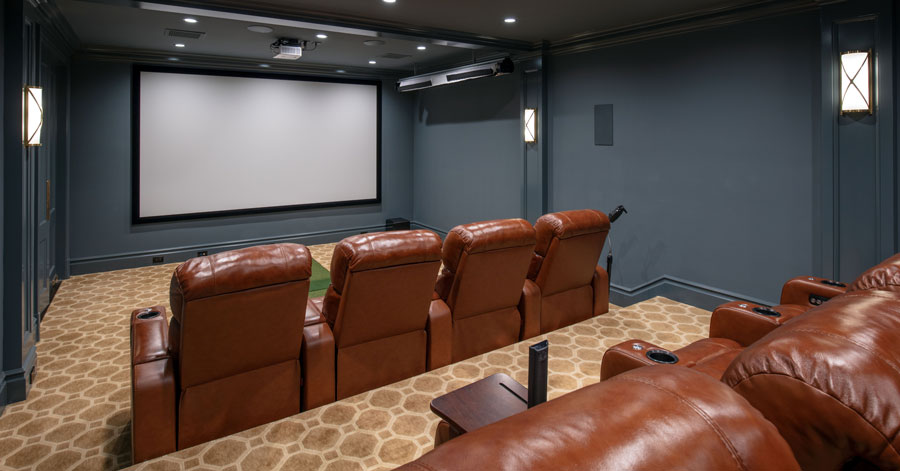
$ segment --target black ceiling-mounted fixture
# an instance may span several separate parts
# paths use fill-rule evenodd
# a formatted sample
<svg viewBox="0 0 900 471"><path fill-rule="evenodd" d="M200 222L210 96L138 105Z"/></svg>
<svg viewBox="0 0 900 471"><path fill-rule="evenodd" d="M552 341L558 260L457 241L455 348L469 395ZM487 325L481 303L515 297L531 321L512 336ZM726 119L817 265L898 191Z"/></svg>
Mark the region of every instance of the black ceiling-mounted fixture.
<svg viewBox="0 0 900 471"><path fill-rule="evenodd" d="M272 43L270 47L275 59L296 60L302 57L303 51L308 51L315 50L320 43L315 41L309 41L290 38L280 38Z"/></svg>
<svg viewBox="0 0 900 471"><path fill-rule="evenodd" d="M455 83L473 79L497 76L512 73L515 68L513 61L508 57L501 60L488 61L428 74L419 75L398 80L396 86L398 91L404 92L417 90Z"/></svg>

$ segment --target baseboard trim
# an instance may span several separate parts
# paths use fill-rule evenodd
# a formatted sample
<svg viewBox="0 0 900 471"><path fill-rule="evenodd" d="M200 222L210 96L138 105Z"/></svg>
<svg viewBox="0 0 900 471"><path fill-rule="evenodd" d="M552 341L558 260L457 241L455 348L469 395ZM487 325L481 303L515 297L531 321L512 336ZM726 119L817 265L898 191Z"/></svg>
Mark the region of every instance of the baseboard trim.
<svg viewBox="0 0 900 471"><path fill-rule="evenodd" d="M718 305L736 300L743 300L765 305L778 304L750 296L670 276L662 276L638 286L631 288L613 284L610 290L610 302L623 307L659 296L707 310L712 310Z"/></svg>
<svg viewBox="0 0 900 471"><path fill-rule="evenodd" d="M417 221L411 221L410 223L412 228L417 229L425 229L433 231L438 233L441 237L445 237L449 231Z"/></svg>
<svg viewBox="0 0 900 471"><path fill-rule="evenodd" d="M25 400L32 384L30 376L36 366L37 353L36 349L33 345L25 356L22 367L4 371L4 375L2 389L2 405L6 405Z"/></svg>
<svg viewBox="0 0 900 471"><path fill-rule="evenodd" d="M140 267L153 265L152 257L163 256L165 263L181 262L196 256L198 251L206 251L210 254L257 245L289 242L309 245L334 242L338 241L346 237L364 232L385 231L385 225L369 225L336 230L320 231L272 237L239 240L215 244L208 244L166 248L157 250L121 253L97 257L88 257L69 260L70 275L77 275Z"/></svg>
<svg viewBox="0 0 900 471"><path fill-rule="evenodd" d="M8 403L8 389L7 384L8 382L5 373L0 372L0 417L5 412L6 406Z"/></svg>
<svg viewBox="0 0 900 471"><path fill-rule="evenodd" d="M708 310L712 310L719 305L736 300L743 300L765 305L774 305L775 303L738 293L666 275L649 281L635 287L628 287L612 284L610 288L610 302L622 307L627 306L659 296L693 306ZM437 232L444 238L449 231L413 219L410 224L414 229L426 229Z"/></svg>

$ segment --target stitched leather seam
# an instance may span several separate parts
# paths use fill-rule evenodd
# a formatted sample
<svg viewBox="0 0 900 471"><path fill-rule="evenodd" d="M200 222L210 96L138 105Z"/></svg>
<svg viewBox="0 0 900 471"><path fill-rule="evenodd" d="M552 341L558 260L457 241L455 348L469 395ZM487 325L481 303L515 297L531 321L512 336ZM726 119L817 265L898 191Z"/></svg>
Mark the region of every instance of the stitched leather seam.
<svg viewBox="0 0 900 471"><path fill-rule="evenodd" d="M860 412L846 404L838 398L831 394L795 377L783 373L767 372L765 373L754 373L742 379L731 387L735 389L743 383L757 376L780 376L805 384L814 390L832 399L841 406L855 413L862 420L885 440L887 447L894 451L895 455L900 456L900 452L893 446L893 440L888 438L882 431L877 428Z"/></svg>
<svg viewBox="0 0 900 471"><path fill-rule="evenodd" d="M235 291L230 291L225 293L213 294L203 297L191 298L188 302L198 301L218 296L228 296L228 295L244 293L256 290L283 286L295 283L301 283L309 280L307 279L300 280L291 280L283 282L247 288ZM182 318L184 315L183 301L182 306Z"/></svg>
<svg viewBox="0 0 900 471"><path fill-rule="evenodd" d="M743 348L726 347L728 350L722 350L710 356L695 362L695 365L698 365L702 363L706 363L726 354L732 352L736 350L739 352L743 350Z"/></svg>
<svg viewBox="0 0 900 471"><path fill-rule="evenodd" d="M616 377L621 381L629 381L643 383L655 388L674 397L689 407L707 423L712 428L729 451L741 470L747 471L747 467L739 455L735 446L724 434L720 428L712 419L708 414L686 398L672 391L661 386L654 382L643 378L621 377Z"/></svg>

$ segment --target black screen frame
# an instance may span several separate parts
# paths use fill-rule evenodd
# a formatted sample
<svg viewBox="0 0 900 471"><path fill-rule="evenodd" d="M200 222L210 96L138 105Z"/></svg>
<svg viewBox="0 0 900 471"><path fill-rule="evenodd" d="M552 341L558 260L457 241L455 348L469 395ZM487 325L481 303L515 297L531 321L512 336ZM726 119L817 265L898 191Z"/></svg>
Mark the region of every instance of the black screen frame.
<svg viewBox="0 0 900 471"><path fill-rule="evenodd" d="M132 74L132 142L131 171L132 177L131 188L131 225L249 215L327 208L378 204L382 203L382 81L376 80L356 79L254 72L139 64L134 64ZM268 79L365 85L375 86L377 98L376 119L377 148L376 155L376 197L372 199L365 199L237 209L189 213L144 217L140 215L140 81L142 72L153 72Z"/></svg>

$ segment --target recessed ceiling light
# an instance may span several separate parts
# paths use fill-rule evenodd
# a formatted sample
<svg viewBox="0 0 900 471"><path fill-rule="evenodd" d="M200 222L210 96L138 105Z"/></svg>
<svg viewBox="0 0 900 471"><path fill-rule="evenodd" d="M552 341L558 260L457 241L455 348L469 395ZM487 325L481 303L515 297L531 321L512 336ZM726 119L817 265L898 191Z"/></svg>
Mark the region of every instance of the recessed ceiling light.
<svg viewBox="0 0 900 471"><path fill-rule="evenodd" d="M259 67L265 68L269 68L271 66L268 64L259 64Z"/></svg>
<svg viewBox="0 0 900 471"><path fill-rule="evenodd" d="M416 49L420 50L424 50L428 49L425 47L427 46L421 45L416 47L418 48Z"/></svg>
<svg viewBox="0 0 900 471"><path fill-rule="evenodd" d="M168 60L171 61L179 61L180 59L176 57L169 57Z"/></svg>
<svg viewBox="0 0 900 471"><path fill-rule="evenodd" d="M247 27L248 30L253 32L262 33L270 33L274 31L272 28L266 26L258 25L252 25Z"/></svg>
<svg viewBox="0 0 900 471"><path fill-rule="evenodd" d="M322 39L326 39L328 36L326 34L320 33L316 35L317 38Z"/></svg>
<svg viewBox="0 0 900 471"><path fill-rule="evenodd" d="M381 40L367 40L363 41L363 44L367 46L381 46L385 44L385 41Z"/></svg>
<svg viewBox="0 0 900 471"><path fill-rule="evenodd" d="M181 43L175 43L174 46L178 48L184 48L185 46L185 44Z"/></svg>
<svg viewBox="0 0 900 471"><path fill-rule="evenodd" d="M368 62L369 64L373 64L373 65L377 63L375 60L369 60Z"/></svg>
<svg viewBox="0 0 900 471"><path fill-rule="evenodd" d="M396 0L383 0L384 3L390 3L392 4L396 2Z"/></svg>
<svg viewBox="0 0 900 471"><path fill-rule="evenodd" d="M345 73L346 71L342 69L339 69L335 71L338 73Z"/></svg>
<svg viewBox="0 0 900 471"><path fill-rule="evenodd" d="M198 21L197 19L188 17L189 18L184 18L183 21L190 24L194 24L198 23Z"/></svg>
<svg viewBox="0 0 900 471"><path fill-rule="evenodd" d="M516 23L516 18L512 17L508 17L504 19L504 22L509 24Z"/></svg>

